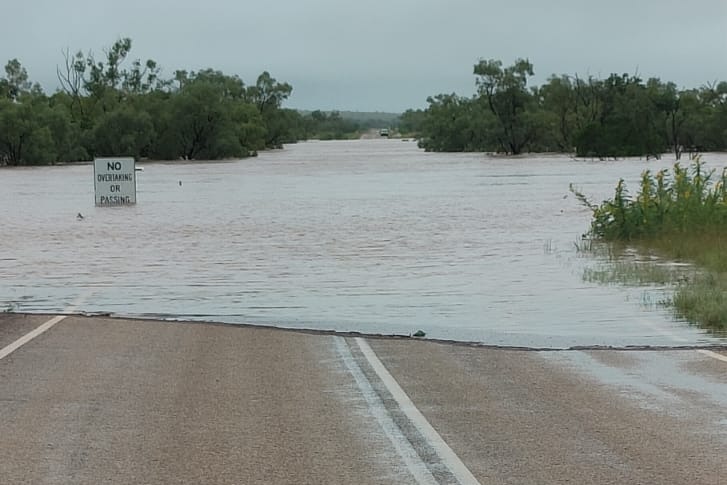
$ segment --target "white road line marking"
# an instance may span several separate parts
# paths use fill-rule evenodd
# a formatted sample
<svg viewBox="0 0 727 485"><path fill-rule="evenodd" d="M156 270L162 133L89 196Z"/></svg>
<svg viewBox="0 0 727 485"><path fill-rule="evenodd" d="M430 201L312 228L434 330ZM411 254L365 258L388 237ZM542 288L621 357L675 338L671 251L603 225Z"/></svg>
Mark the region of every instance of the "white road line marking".
<svg viewBox="0 0 727 485"><path fill-rule="evenodd" d="M725 362L727 362L727 356L720 354L716 352L705 349L700 349L696 351L711 358L712 358Z"/></svg>
<svg viewBox="0 0 727 485"><path fill-rule="evenodd" d="M63 315L54 317L33 330L2 349L0 349L0 360L4 358L22 346L43 333L68 316Z"/></svg>
<svg viewBox="0 0 727 485"><path fill-rule="evenodd" d="M370 413L376 418L384 433L388 438L411 474L418 484L436 485L437 482L416 451L390 416L383 403L360 368L353 356L344 338L336 336L334 340L337 351L354 379L367 403Z"/></svg>
<svg viewBox="0 0 727 485"><path fill-rule="evenodd" d="M70 315L60 315L52 318L38 327L0 350L0 360L1 360L22 346L48 330L61 321L68 317ZM70 306L66 308L65 313L73 313L81 303L93 292L87 291L72 302Z"/></svg>
<svg viewBox="0 0 727 485"><path fill-rule="evenodd" d="M663 329L658 328L657 326L647 321L646 324L651 328L659 333L668 337L672 339L673 341L683 343L688 342L688 340L678 336L673 333ZM711 358L725 362L727 362L727 356L720 354L716 352L705 349L697 349L696 351L702 354Z"/></svg>
<svg viewBox="0 0 727 485"><path fill-rule="evenodd" d="M398 404L400 408L417 428L424 438L432 447L461 485L479 485L478 481L469 470L418 409L376 355L364 339L357 336L356 340L363 354Z"/></svg>

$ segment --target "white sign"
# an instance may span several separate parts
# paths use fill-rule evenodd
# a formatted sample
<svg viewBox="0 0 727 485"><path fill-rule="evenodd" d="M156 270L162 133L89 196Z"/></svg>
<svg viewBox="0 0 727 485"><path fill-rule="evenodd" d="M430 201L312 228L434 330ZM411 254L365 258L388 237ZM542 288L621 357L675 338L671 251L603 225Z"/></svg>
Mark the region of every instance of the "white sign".
<svg viewBox="0 0 727 485"><path fill-rule="evenodd" d="M136 200L135 160L132 158L98 158L94 160L94 172L95 202L96 206L113 206L135 204Z"/></svg>

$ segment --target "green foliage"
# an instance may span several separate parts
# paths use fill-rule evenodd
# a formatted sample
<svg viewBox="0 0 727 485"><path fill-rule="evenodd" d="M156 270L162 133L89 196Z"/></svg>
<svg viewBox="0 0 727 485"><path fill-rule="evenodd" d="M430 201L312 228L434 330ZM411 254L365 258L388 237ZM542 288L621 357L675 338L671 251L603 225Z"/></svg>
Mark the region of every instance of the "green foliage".
<svg viewBox="0 0 727 485"><path fill-rule="evenodd" d="M225 110L216 85L204 80L187 84L170 102L171 121L168 129L175 142L176 149L173 158L181 158L190 160L201 158L213 158L212 153L215 148L214 143L226 127Z"/></svg>
<svg viewBox="0 0 727 485"><path fill-rule="evenodd" d="M462 98L454 94L437 96L428 98L429 107L426 111L427 115L421 120L419 136L419 146L428 151L441 151L454 152L495 150L497 146L497 140L487 136L493 133L492 129L496 121L486 105L479 100L475 99Z"/></svg>
<svg viewBox="0 0 727 485"><path fill-rule="evenodd" d="M247 94L251 102L258 107L258 111L262 114L273 112L281 107L283 101L289 97L292 91L292 87L287 83L279 83L265 70L257 79L255 86L250 87Z"/></svg>
<svg viewBox="0 0 727 485"><path fill-rule="evenodd" d="M609 78L599 84L600 112L598 118L592 121L582 128L575 138L578 156L613 157L638 156L643 155L659 157L666 146L666 136L657 129L657 120L659 116L656 106L647 89L640 79L635 77L611 75Z"/></svg>
<svg viewBox="0 0 727 485"><path fill-rule="evenodd" d="M78 124L73 122L68 108L62 104L55 104L52 99L47 101L49 102L50 109L44 112L43 122L49 129L54 143L55 161L62 162L71 162L81 160L87 160L90 156L83 141L83 132Z"/></svg>
<svg viewBox="0 0 727 485"><path fill-rule="evenodd" d="M590 234L595 239L614 243L627 242L643 252L656 253L671 259L690 261L699 267L687 277L680 275L675 279L679 282L673 297L668 303L672 305L676 315L704 327L718 329L727 329L727 215L727 168L723 169L719 177L715 178L716 170L707 170L701 158L697 157L687 169L677 162L671 171L662 170L654 174L646 170L642 175L637 196L630 196L622 179L617 185L613 199L607 200L600 205L593 204L581 193L571 187L577 198L594 212ZM674 282L674 278L667 278L661 269L643 263L632 269L622 264L611 264L608 268L585 273L585 278L595 281L634 283L634 277L655 281Z"/></svg>
<svg viewBox="0 0 727 485"><path fill-rule="evenodd" d="M474 74L478 76L476 81L479 95L485 98L490 109L497 121L493 131L502 151L512 154L520 154L535 137L536 128L532 115L532 109L535 99L532 93L527 90L527 78L534 75L533 66L528 60L519 59L511 66L503 68L500 60L481 60L474 68Z"/></svg>
<svg viewBox="0 0 727 485"><path fill-rule="evenodd" d="M5 91L5 95L12 100L17 100L23 93L27 93L31 88L31 84L28 80L28 74L26 70L17 59L12 59L5 65L6 78L4 81Z"/></svg>
<svg viewBox="0 0 727 485"><path fill-rule="evenodd" d="M36 102L28 101L20 104L7 99L0 101L0 161L10 165L27 165L46 164L54 162L58 156L50 127L46 124L49 114L50 108L41 101Z"/></svg>
<svg viewBox="0 0 727 485"><path fill-rule="evenodd" d="M589 202L584 195L571 187L577 198L594 212L591 227L591 235L597 238L608 240L631 240L668 234L710 230L727 230L727 168L723 171L719 180L712 184L714 170L706 170L703 162L697 157L689 168L684 168L677 162L674 166L671 174L666 170L661 170L655 175L647 170L642 175L638 194L634 197L630 196L623 180L618 181L613 198L597 206Z"/></svg>
<svg viewBox="0 0 727 485"><path fill-rule="evenodd" d="M638 242L638 247L643 247L667 257L695 263L697 267L688 278L681 278L673 296L669 302L673 307L677 316L704 327L716 329L727 329L727 256L727 228L709 225L707 227L689 232L665 233Z"/></svg>
<svg viewBox="0 0 727 485"><path fill-rule="evenodd" d="M30 84L27 72L16 58L5 66L6 76L0 79L0 164L15 165L43 164L84 160L96 156L126 156L168 159L213 159L252 156L262 149L278 147L306 136L304 122L299 114L282 106L293 90L289 84L279 82L267 72L261 73L254 86L246 86L240 78L209 69L197 72L175 71L173 79L161 79L159 66L152 60L129 59L133 41L128 38L120 38L98 58L91 52L64 53L64 64L56 69L61 89L50 97L46 96L37 84Z"/></svg>
<svg viewBox="0 0 727 485"><path fill-rule="evenodd" d="M421 109L415 110L409 109L401 115L399 123L399 130L403 133L412 135L418 137L422 135L424 122L427 118L427 112Z"/></svg>
<svg viewBox="0 0 727 485"><path fill-rule="evenodd" d="M313 111L299 111L297 116L291 116L291 122L295 126L293 133L300 139L339 140L359 138L362 134L371 130L378 130L382 128L390 128L398 126L400 115L395 113L375 112L334 111L326 112L319 110Z"/></svg>
<svg viewBox="0 0 727 485"><path fill-rule="evenodd" d="M302 118L303 119L305 134L305 138L314 138L322 140L345 139L358 137L361 129L359 123L350 120L344 119L338 111L327 113L317 110Z"/></svg>
<svg viewBox="0 0 727 485"><path fill-rule="evenodd" d="M236 137L238 142L241 156L250 156L255 155L257 151L265 148L265 140L266 128L261 115L254 105L243 102L239 102L230 107L230 118L232 131Z"/></svg>
<svg viewBox="0 0 727 485"><path fill-rule="evenodd" d="M288 134L288 127L297 121L297 113L289 112L281 109L282 102L289 97L293 88L287 83L280 83L266 71L258 77L255 85L247 88L247 97L257 108L262 117L266 129L265 138L265 146L272 148L280 148L284 142L293 141Z"/></svg>
<svg viewBox="0 0 727 485"><path fill-rule="evenodd" d="M102 115L98 120L93 132L93 152L95 156L111 156L123 153L136 158L147 155L149 146L154 138L154 128L150 115L146 112L134 110L130 107L124 106L114 111Z"/></svg>
<svg viewBox="0 0 727 485"><path fill-rule="evenodd" d="M405 119L417 120L415 125L426 149L440 151L496 151L513 154L529 151L553 151L573 153L583 157L612 158L631 156L660 157L663 152L672 150L678 161L683 152L717 151L727 149L727 82L717 83L690 90L678 90L674 84L655 79L644 81L635 76L613 74L605 79L563 75L550 77L544 85L528 88L528 81L534 72L530 61L519 59L506 68L500 60L481 60L474 68L478 93L471 100L454 94L441 94L429 98L429 107L421 113L421 118L414 118L416 112L407 113ZM473 111L471 103L487 106L488 114L481 110ZM475 131L484 131L476 136L470 134Z"/></svg>
<svg viewBox="0 0 727 485"><path fill-rule="evenodd" d="M677 315L691 322L697 323L704 327L715 329L727 329L727 276L723 273L709 273L700 276L688 284L683 284L678 287L671 301Z"/></svg>
<svg viewBox="0 0 727 485"><path fill-rule="evenodd" d="M549 135L550 143L546 144L561 152L573 152L575 146L574 137L578 127L578 121L577 110L579 102L576 90L572 79L568 76L551 76L547 83L540 87L536 92L545 117L541 125Z"/></svg>

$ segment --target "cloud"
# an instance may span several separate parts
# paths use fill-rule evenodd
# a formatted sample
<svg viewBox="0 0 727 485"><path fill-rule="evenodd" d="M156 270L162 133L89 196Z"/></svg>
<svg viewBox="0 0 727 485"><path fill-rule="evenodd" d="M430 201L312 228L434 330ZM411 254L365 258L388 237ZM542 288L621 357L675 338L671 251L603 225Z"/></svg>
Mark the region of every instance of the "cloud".
<svg viewBox="0 0 727 485"><path fill-rule="evenodd" d="M252 82L261 71L268 70L277 78L293 83L294 93L289 104L302 108L399 110L423 106L427 95L455 91L465 96L474 93L472 67L479 58L497 58L508 64L518 57L528 57L536 67L536 82L543 82L550 74L573 73L604 75L615 72L641 73L643 77L658 76L686 87L724 78L724 63L727 58L727 38L724 33L727 5L723 0L694 0L688 3L665 0L613 0L609 2L510 0L395 1L283 0L265 3L228 0L178 1L40 0L3 5L4 18L11 19L0 32L0 60L19 57L33 78L52 90L56 85L55 66L62 61L61 51L66 48L100 51L122 35L134 39L133 57L157 59L168 76L176 69L217 68Z"/></svg>

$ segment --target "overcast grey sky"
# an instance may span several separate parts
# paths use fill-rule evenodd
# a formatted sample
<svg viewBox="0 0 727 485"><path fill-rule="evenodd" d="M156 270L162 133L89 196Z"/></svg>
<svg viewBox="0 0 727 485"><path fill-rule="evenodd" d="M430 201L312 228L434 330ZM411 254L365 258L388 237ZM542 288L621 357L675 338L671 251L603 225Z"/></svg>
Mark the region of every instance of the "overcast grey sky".
<svg viewBox="0 0 727 485"><path fill-rule="evenodd" d="M132 58L154 58L170 78L175 69L195 70L210 67L241 76L246 83L253 83L260 72L267 70L279 80L291 83L295 91L286 106L302 109L320 109L397 111L426 106L426 96L444 92L470 96L474 91L473 65L480 59L497 58L508 64L518 57L527 57L534 64L536 85L554 73L574 73L606 76L612 72L638 73L644 78L655 76L675 82L681 87L694 87L716 80L727 80L727 0L357 0L304 0L242 1L229 0L2 0L3 25L0 29L0 62L16 57L25 65L32 79L51 91L56 88L55 69L65 49L100 52L121 36L133 38Z"/></svg>

